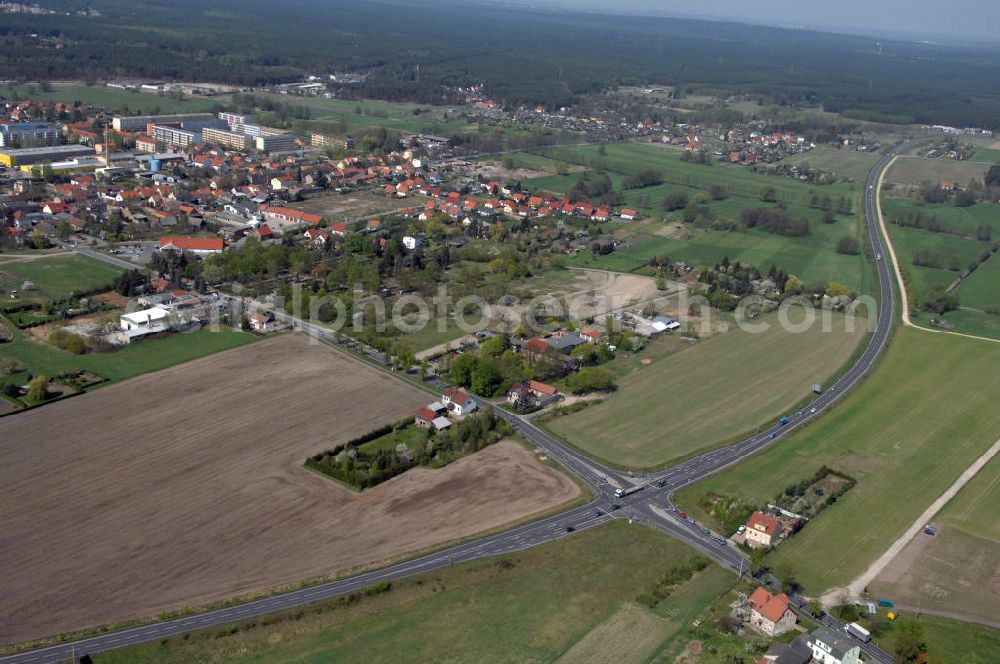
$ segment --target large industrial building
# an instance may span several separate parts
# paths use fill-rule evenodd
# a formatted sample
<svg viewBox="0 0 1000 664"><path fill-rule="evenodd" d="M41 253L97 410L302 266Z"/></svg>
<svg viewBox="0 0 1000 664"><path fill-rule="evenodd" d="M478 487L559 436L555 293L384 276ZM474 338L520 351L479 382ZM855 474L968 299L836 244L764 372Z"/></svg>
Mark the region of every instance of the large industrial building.
<svg viewBox="0 0 1000 664"><path fill-rule="evenodd" d="M0 125L0 147L24 148L59 145L64 137L65 125L58 123L39 122L35 123L7 124Z"/></svg>
<svg viewBox="0 0 1000 664"><path fill-rule="evenodd" d="M14 149L10 148L0 149L0 163L10 167L39 164L47 162L60 162L80 157L96 157L95 148L77 144L78 145L60 145L43 147L21 148Z"/></svg>

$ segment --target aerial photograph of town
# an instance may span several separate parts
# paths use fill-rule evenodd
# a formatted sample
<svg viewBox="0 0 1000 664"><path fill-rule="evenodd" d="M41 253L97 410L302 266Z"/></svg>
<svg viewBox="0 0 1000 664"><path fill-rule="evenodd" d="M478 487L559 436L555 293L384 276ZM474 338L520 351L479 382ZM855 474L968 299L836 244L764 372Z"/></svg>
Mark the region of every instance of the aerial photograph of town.
<svg viewBox="0 0 1000 664"><path fill-rule="evenodd" d="M653 0L0 0L0 664L640 663L644 664L1000 664L1000 3L979 0L703 1Z"/></svg>

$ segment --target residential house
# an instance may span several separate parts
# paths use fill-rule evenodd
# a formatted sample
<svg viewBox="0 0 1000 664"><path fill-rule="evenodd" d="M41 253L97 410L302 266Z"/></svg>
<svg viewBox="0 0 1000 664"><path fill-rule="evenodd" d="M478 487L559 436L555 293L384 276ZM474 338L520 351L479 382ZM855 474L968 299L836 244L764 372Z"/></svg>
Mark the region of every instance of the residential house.
<svg viewBox="0 0 1000 664"><path fill-rule="evenodd" d="M249 323L252 330L259 333L267 333L274 330L276 326L274 314L268 311L257 311L249 316Z"/></svg>
<svg viewBox="0 0 1000 664"><path fill-rule="evenodd" d="M774 596L762 587L758 587L750 597L749 602L751 612L750 625L767 636L775 637L793 628L796 623L796 617L794 613L789 607L789 598L784 592Z"/></svg>
<svg viewBox="0 0 1000 664"><path fill-rule="evenodd" d="M462 388L446 388L443 393L442 403L447 407L449 411L457 415L466 415L476 410L477 406L477 401Z"/></svg>
<svg viewBox="0 0 1000 664"><path fill-rule="evenodd" d="M639 218L638 214L635 210L627 208L623 208L619 214L620 218L624 220L635 220Z"/></svg>
<svg viewBox="0 0 1000 664"><path fill-rule="evenodd" d="M755 511L747 522L745 532L745 541L748 546L755 547L767 547L774 546L781 530L781 525L779 520L774 517Z"/></svg>
<svg viewBox="0 0 1000 664"><path fill-rule="evenodd" d="M857 642L843 632L837 632L824 627L820 627L812 633L807 642L812 654L813 661L819 664L858 664L860 660L860 647Z"/></svg>
<svg viewBox="0 0 1000 664"><path fill-rule="evenodd" d="M508 403L518 409L525 410L533 407L537 404L537 399L526 383L520 383L512 386L508 392L507 397Z"/></svg>
<svg viewBox="0 0 1000 664"><path fill-rule="evenodd" d="M601 343L605 336L604 331L599 328L593 327L584 327L580 332L580 336L583 340L593 344Z"/></svg>
<svg viewBox="0 0 1000 664"><path fill-rule="evenodd" d="M804 640L799 636L790 644L780 643L776 643L771 646L757 662L756 664L809 664L812 660L812 651Z"/></svg>
<svg viewBox="0 0 1000 664"><path fill-rule="evenodd" d="M147 309L121 315L119 326L127 344L135 340L151 334L170 331L169 311L159 306L155 306Z"/></svg>

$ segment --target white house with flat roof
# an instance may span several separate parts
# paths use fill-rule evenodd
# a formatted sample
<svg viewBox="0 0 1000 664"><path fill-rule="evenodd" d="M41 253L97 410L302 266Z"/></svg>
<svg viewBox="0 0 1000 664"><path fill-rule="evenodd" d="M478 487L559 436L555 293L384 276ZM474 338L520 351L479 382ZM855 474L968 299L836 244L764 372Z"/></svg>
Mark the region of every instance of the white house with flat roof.
<svg viewBox="0 0 1000 664"><path fill-rule="evenodd" d="M127 343L151 334L169 331L171 327L168 310L159 306L154 306L150 308L130 313L122 314L120 318L120 328Z"/></svg>

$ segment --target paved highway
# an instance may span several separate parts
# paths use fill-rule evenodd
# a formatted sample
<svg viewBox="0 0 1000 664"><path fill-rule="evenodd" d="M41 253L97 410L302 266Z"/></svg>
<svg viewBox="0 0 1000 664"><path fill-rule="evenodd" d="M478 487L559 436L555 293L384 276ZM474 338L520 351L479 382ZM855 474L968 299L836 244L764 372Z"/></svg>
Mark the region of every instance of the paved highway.
<svg viewBox="0 0 1000 664"><path fill-rule="evenodd" d="M390 581L449 566L521 550L560 538L617 518L626 518L657 529L710 556L721 565L737 571L748 570L748 562L740 550L729 544L720 544L716 535L677 517L670 499L674 491L726 468L783 438L830 407L867 375L887 342L894 316L895 296L878 228L875 195L879 175L892 157L886 154L870 171L866 185L865 202L869 243L876 258L880 301L875 330L857 362L821 395L798 412L789 415L786 425L775 425L743 441L705 453L667 469L637 476L603 465L566 446L524 418L495 407L496 412L541 449L583 480L593 493L593 501L563 513L381 569L229 607L40 648L0 658L0 664L54 664L68 660L72 654L93 654L258 616L349 593L381 581ZM312 335L330 341L334 335L325 328L276 312L276 317ZM893 658L872 644L861 644L868 660L891 663ZM636 486L644 488L623 498L615 498L615 488ZM823 623L834 629L842 629L842 624L827 615ZM792 598L802 606L807 601L796 594ZM763 582L774 585L774 578L764 578Z"/></svg>

